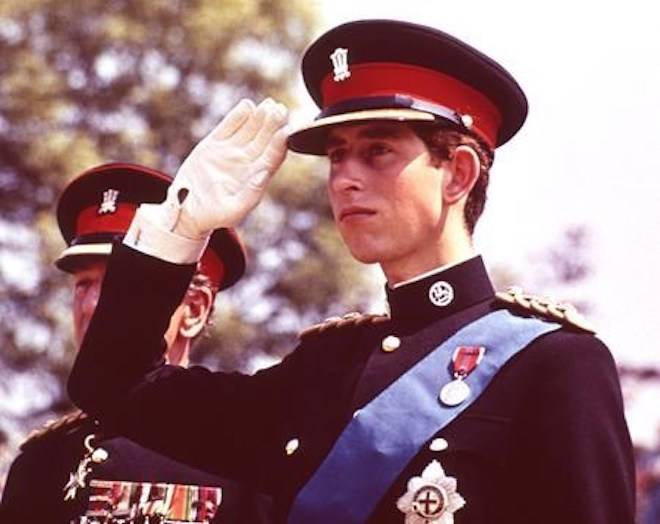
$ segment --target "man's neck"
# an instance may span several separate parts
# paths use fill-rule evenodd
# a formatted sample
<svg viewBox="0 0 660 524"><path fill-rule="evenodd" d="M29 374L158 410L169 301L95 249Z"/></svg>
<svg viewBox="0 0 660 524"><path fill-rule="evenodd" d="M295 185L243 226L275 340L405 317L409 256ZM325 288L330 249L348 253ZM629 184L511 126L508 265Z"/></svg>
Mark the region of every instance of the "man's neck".
<svg viewBox="0 0 660 524"><path fill-rule="evenodd" d="M181 340L177 339L173 344L172 347L168 348L166 355L167 364L184 367L188 367L189 363L189 355L190 343L186 340Z"/></svg>
<svg viewBox="0 0 660 524"><path fill-rule="evenodd" d="M468 235L443 245L439 245L437 251L429 251L418 256L413 256L403 260L386 263L382 263L381 267L386 277L388 285L393 288L401 284L438 270L457 264L475 256L476 252Z"/></svg>
<svg viewBox="0 0 660 524"><path fill-rule="evenodd" d="M430 270L417 275L407 280L398 282L396 284L390 285L388 281L388 285L391 289L395 289L424 279L434 274L440 273L473 258L478 256L475 252L473 255L465 259L459 260L455 262L447 264L441 265Z"/></svg>

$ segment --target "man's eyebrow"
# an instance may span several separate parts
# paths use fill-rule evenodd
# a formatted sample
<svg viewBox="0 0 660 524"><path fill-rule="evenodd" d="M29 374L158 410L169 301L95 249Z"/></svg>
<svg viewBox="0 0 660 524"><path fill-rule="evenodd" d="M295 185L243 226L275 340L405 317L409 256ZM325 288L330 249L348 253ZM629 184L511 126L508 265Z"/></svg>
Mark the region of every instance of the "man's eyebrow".
<svg viewBox="0 0 660 524"><path fill-rule="evenodd" d="M396 138L401 137L404 133L402 126L384 125L375 125L373 126L369 126L364 128L359 131L358 136L364 138L378 139L381 138Z"/></svg>
<svg viewBox="0 0 660 524"><path fill-rule="evenodd" d="M404 130L401 126L385 125L375 125L362 128L358 133L357 138L380 139L388 139L399 138L405 134ZM326 144L326 148L334 147L338 147L347 143L346 139L331 132L327 135Z"/></svg>

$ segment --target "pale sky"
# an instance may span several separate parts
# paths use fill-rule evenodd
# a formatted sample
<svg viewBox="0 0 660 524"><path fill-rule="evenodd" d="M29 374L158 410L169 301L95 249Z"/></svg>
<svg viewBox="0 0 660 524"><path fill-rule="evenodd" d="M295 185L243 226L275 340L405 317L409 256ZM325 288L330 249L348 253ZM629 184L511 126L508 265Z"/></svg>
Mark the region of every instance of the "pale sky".
<svg viewBox="0 0 660 524"><path fill-rule="evenodd" d="M320 33L341 22L363 18L395 18L435 26L467 42L499 61L516 77L528 96L531 111L522 132L498 151L491 178L490 199L476 237L477 247L490 265L508 265L520 273L529 273L529 257L557 241L565 228L574 224L585 224L593 235L590 253L595 272L582 286L581 293L594 307L591 318L618 361L630 364L660 364L657 324L660 292L659 206L660 200L660 39L653 2L638 0L614 3L585 1L534 2L475 0L469 2L426 0L386 1L378 0L316 2L322 15ZM307 115L316 113L310 98L303 93Z"/></svg>

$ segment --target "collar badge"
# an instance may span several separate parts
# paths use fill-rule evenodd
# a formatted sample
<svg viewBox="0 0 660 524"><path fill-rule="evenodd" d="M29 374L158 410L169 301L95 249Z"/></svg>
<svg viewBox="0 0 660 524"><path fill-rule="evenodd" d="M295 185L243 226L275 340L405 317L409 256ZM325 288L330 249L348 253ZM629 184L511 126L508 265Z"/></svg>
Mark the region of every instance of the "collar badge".
<svg viewBox="0 0 660 524"><path fill-rule="evenodd" d="M429 299L435 306L444 307L450 304L454 298L454 291L452 286L447 281L436 281L429 289Z"/></svg>
<svg viewBox="0 0 660 524"><path fill-rule="evenodd" d="M334 70L334 81L339 82L348 79L351 75L348 64L348 49L344 48L336 48L330 57Z"/></svg>
<svg viewBox="0 0 660 524"><path fill-rule="evenodd" d="M447 476L439 462L434 460L426 466L421 476L412 478L408 481L407 492L397 500L397 508L405 514L405 524L454 524L454 513L463 507L466 502L457 491L457 482L455 478Z"/></svg>
<svg viewBox="0 0 660 524"><path fill-rule="evenodd" d="M103 192L103 198L98 210L98 215L111 214L117 212L117 199L120 192L114 189L108 189Z"/></svg>

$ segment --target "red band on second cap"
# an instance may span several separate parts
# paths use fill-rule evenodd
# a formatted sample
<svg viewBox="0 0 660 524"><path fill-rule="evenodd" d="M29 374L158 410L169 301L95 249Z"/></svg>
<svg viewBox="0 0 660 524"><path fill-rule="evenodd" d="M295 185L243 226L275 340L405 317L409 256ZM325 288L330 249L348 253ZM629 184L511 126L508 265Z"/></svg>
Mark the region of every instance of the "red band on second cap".
<svg viewBox="0 0 660 524"><path fill-rule="evenodd" d="M115 205L115 212L102 214L98 213L99 206L94 206L83 209L77 217L75 237L97 233L109 233L126 234L137 209L137 205L120 202ZM198 265L198 270L206 275L216 286L220 286L225 275L225 267L220 258L211 248L207 246Z"/></svg>
<svg viewBox="0 0 660 524"><path fill-rule="evenodd" d="M225 267L224 265L218 256L211 248L208 247L203 254L201 259L198 264L198 271L209 277L213 284L219 287L220 286L225 275Z"/></svg>
<svg viewBox="0 0 660 524"><path fill-rule="evenodd" d="M473 120L472 129L487 141L493 147L497 142L497 138L502 119L497 107L482 93L457 79L434 70L408 64L376 62L350 65L350 77L341 81L335 81L332 72L325 77L321 86L324 109L337 103L356 98L403 95L443 106L462 115L470 115Z"/></svg>
<svg viewBox="0 0 660 524"><path fill-rule="evenodd" d="M137 209L136 204L122 203L117 203L115 212L110 213L98 214L99 205L86 208L79 213L76 224L75 237L98 233L108 233L125 234L130 226ZM211 248L207 246L198 265L199 271L210 278L214 285L220 286L226 273L224 265L219 257Z"/></svg>
<svg viewBox="0 0 660 524"><path fill-rule="evenodd" d="M115 206L116 210L114 212L101 214L98 213L99 206L94 206L86 208L80 212L77 218L75 236L79 236L97 233L115 233L122 234L126 233L135 214L137 207L135 204L123 203L117 203Z"/></svg>

